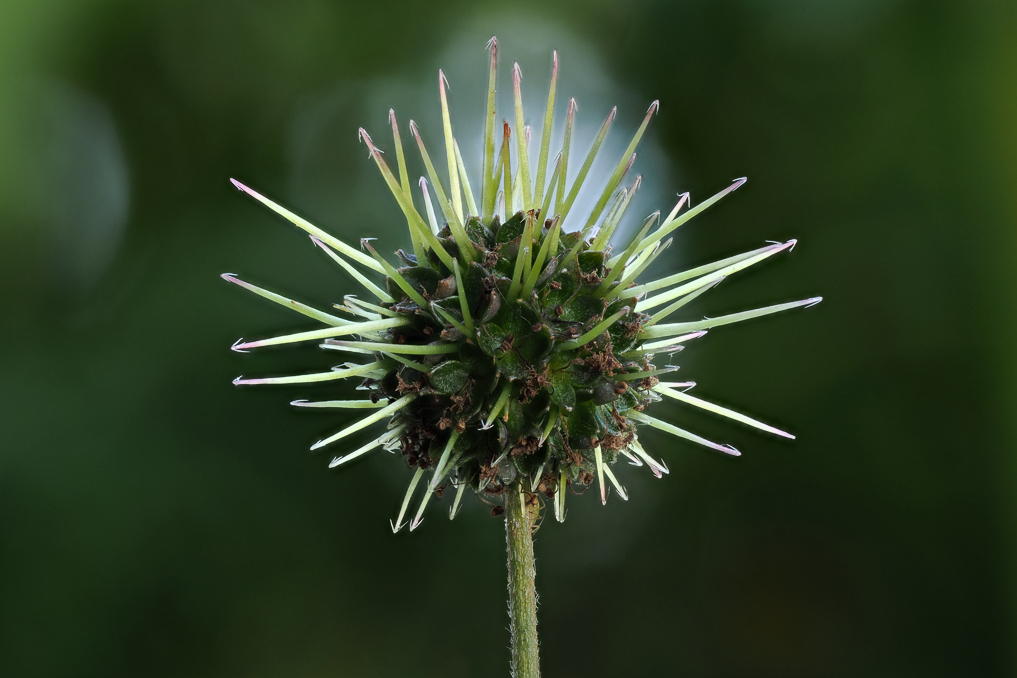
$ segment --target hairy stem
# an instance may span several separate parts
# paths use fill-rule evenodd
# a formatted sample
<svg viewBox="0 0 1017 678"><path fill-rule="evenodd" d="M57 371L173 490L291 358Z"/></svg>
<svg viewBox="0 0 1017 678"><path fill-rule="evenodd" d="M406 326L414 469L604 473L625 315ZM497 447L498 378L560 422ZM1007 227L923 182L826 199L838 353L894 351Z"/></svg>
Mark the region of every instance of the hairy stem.
<svg viewBox="0 0 1017 678"><path fill-rule="evenodd" d="M527 506L522 492L510 490L507 494L505 518L507 539L509 590L509 610L512 640L512 678L540 678L539 666L536 611L537 601L534 581L535 575L532 534L533 522L539 508Z"/></svg>

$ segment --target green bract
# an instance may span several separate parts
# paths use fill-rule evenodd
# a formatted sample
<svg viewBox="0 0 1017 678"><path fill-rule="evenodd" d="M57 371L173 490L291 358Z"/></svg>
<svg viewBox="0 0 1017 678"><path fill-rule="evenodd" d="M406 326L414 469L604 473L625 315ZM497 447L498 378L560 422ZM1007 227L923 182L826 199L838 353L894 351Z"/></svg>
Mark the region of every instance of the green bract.
<svg viewBox="0 0 1017 678"><path fill-rule="evenodd" d="M331 462L333 467L378 448L399 451L415 472L393 529L400 529L420 480L427 474L412 530L419 524L429 498L450 486L457 489L451 516L455 515L465 488L495 499L506 492L542 493L552 500L556 517L563 521L567 486L598 483L605 502L608 482L627 499L611 468L621 455L661 476L668 468L648 455L639 442L637 426L651 426L728 455L740 454L732 446L715 443L644 413L647 407L665 396L779 435L792 436L745 416L686 394L692 383L661 382L659 377L677 368L654 366L654 354L674 353L712 327L818 302L815 298L710 319L665 324L661 322L727 276L792 247L796 241L774 244L661 279L641 282L636 278L671 244L670 233L744 182L744 178L690 210L686 193L663 221L657 212L645 219L630 241L611 247L611 239L641 181L622 188L622 181L635 159L635 148L659 105L654 102L582 224L569 215L616 113L612 109L571 184L569 159L576 108L574 99L568 105L563 149L551 163L550 135L554 117L558 62L555 54L539 152L531 159L521 100L521 79L518 65L513 70L515 136L508 122L502 123L500 152L496 154L494 97L498 43L492 40L484 155L478 202L453 134L443 73L439 72L447 177L439 176L415 123L408 124L423 158L444 224L439 225L425 178L415 205L394 112L390 113L398 175L392 172L366 130L359 133L408 222L414 252L399 250L394 264L365 240L355 249L234 180L234 184L301 228L374 297L370 302L349 295L339 308L347 317L324 313L224 274L224 278L325 324L325 328L234 345L235 350L302 341L319 341L322 347L365 359L319 374L235 380L235 384L290 384L356 377L369 399L292 403L300 407L372 409L365 418L317 442L311 449L327 447L376 423L387 422L386 433Z"/></svg>

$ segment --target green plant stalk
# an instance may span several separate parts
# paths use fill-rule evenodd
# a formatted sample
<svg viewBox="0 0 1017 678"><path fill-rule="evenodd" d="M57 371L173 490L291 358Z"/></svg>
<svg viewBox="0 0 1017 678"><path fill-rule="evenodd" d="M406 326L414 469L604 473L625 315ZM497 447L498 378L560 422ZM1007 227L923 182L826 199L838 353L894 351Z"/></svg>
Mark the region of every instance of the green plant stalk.
<svg viewBox="0 0 1017 678"><path fill-rule="evenodd" d="M512 678L540 678L537 631L535 576L532 531L537 508L527 506L522 491L511 491L506 494L506 527L508 562L509 613L512 642Z"/></svg>

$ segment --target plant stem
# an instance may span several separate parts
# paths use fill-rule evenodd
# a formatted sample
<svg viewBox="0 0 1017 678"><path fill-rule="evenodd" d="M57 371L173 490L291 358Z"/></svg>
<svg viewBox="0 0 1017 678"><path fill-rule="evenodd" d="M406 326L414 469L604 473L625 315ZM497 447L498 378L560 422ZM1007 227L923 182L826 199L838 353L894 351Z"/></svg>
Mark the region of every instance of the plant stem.
<svg viewBox="0 0 1017 678"><path fill-rule="evenodd" d="M509 591L509 608L512 642L512 678L539 678L539 667L536 608L535 572L532 533L533 523L538 507L528 507L521 492L510 490L507 494L505 517L507 539Z"/></svg>

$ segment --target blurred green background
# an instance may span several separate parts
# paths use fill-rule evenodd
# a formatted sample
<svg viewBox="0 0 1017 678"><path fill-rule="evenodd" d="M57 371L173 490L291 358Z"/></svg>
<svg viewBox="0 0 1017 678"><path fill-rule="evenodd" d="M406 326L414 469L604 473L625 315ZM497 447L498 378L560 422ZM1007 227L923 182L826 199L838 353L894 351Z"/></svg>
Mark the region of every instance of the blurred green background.
<svg viewBox="0 0 1017 678"><path fill-rule="evenodd" d="M757 247L767 239L801 239L795 251L731 280L689 308L690 318L822 294L827 301L812 309L717 330L678 357L700 393L790 428L799 438L788 444L676 406L663 415L746 452L735 462L650 433L648 447L672 467L660 482L643 469L619 468L630 502L570 496L568 522L546 521L536 536L543 661L546 676L1006 676L1015 674L1015 444L1017 288L1013 278L1017 200L1017 4L903 0L630 0L626 2L353 2L8 0L0 6L0 674L7 676L498 676L508 673L503 525L473 498L453 524L444 519L447 496L417 533L393 536L388 528L411 473L399 459L380 453L334 473L306 448L342 419L290 410L288 400L328 393L328 388L236 389L234 376L316 370L338 362L311 347L241 356L228 350L233 340L312 326L218 279L226 271L323 307L355 289L304 236L230 187L234 175L344 238L377 235L389 251L406 244L405 225L355 134L362 124L388 149L388 106L419 122L435 153L440 140L436 72L444 67L468 164L476 161L487 38L500 36L503 95L513 59L522 62L531 119L542 109L551 48L562 54L560 93L580 100L580 154L611 104L621 109L611 144L622 145L652 98L662 100L636 168L647 180L629 224L688 189L698 201L745 174L748 185L683 229L660 273Z"/></svg>

